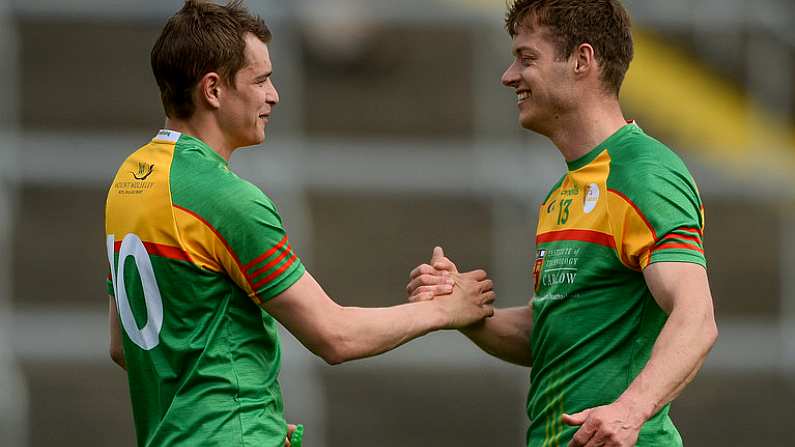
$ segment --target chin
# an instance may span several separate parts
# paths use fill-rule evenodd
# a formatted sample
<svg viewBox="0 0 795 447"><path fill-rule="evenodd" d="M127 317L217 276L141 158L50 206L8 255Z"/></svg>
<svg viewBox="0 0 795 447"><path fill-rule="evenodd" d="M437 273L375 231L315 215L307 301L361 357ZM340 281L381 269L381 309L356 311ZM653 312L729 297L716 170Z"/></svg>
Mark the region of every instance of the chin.
<svg viewBox="0 0 795 447"><path fill-rule="evenodd" d="M543 122L537 119L528 118L522 119L520 118L519 122L522 128L544 136L549 136L548 129L545 127Z"/></svg>
<svg viewBox="0 0 795 447"><path fill-rule="evenodd" d="M531 118L533 117L524 116L520 116L518 120L520 126L524 128L524 129L533 130L535 129L535 121Z"/></svg>
<svg viewBox="0 0 795 447"><path fill-rule="evenodd" d="M262 132L252 136L252 137L249 144L251 146L262 144L266 139L265 133L263 132Z"/></svg>

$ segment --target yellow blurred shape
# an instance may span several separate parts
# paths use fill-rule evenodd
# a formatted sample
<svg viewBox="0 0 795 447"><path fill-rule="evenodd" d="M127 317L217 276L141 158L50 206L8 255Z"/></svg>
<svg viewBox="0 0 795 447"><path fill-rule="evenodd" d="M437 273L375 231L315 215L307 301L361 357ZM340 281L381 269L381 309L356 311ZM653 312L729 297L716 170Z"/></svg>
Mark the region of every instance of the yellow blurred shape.
<svg viewBox="0 0 795 447"><path fill-rule="evenodd" d="M622 88L621 100L629 108L643 114L643 119L658 131L670 136L708 159L748 174L776 173L789 180L795 166L795 131L753 103L748 96L735 85L713 74L690 56L649 33L636 29L633 33L636 50L636 55ZM754 173L748 169L763 169Z"/></svg>

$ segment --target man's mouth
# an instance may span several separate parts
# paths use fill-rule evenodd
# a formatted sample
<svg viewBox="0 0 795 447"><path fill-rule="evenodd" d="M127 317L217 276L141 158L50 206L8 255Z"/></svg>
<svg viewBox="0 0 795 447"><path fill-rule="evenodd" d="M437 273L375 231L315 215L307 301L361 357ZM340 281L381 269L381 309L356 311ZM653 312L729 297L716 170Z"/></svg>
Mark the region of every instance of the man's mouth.
<svg viewBox="0 0 795 447"><path fill-rule="evenodd" d="M517 94L517 103L520 103L530 98L530 91L517 91L516 96Z"/></svg>

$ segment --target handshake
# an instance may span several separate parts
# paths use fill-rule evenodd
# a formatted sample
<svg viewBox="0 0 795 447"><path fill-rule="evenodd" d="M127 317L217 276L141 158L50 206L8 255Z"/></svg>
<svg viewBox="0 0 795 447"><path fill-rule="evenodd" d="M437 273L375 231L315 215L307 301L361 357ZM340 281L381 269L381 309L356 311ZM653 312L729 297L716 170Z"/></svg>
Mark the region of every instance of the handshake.
<svg viewBox="0 0 795 447"><path fill-rule="evenodd" d="M411 271L406 291L410 302L435 301L444 315L447 323L443 326L447 329L461 329L479 322L494 315L493 303L496 297L492 280L488 279L487 274L484 270L477 270L461 273L453 262L445 256L441 247L435 247L429 264L422 264Z"/></svg>

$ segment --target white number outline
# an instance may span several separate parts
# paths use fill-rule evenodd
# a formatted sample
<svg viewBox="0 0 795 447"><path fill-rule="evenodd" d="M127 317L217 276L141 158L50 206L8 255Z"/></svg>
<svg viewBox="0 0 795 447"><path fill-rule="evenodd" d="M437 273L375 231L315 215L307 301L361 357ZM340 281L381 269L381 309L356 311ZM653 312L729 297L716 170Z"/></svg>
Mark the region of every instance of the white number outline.
<svg viewBox="0 0 795 447"><path fill-rule="evenodd" d="M108 258L111 268L112 281L116 304L123 328L132 342L144 350L154 349L159 343L159 336L163 322L163 310L162 297L156 281L151 261L142 240L136 234L130 233L123 238L119 252L118 268L114 268L114 256L115 234L108 235L106 241ZM147 321L144 327L139 329L134 317L124 283L124 271L125 261L128 256L133 256L142 283L147 314Z"/></svg>

